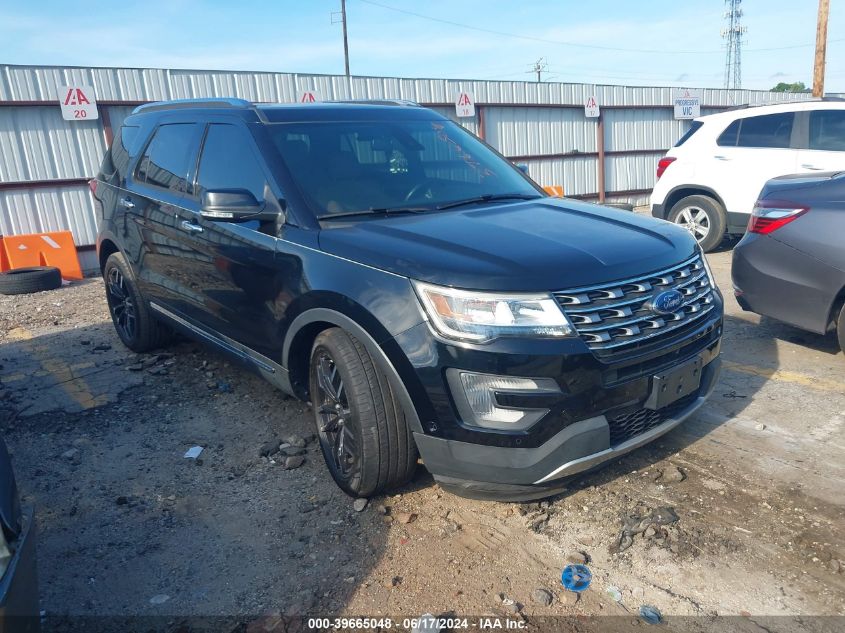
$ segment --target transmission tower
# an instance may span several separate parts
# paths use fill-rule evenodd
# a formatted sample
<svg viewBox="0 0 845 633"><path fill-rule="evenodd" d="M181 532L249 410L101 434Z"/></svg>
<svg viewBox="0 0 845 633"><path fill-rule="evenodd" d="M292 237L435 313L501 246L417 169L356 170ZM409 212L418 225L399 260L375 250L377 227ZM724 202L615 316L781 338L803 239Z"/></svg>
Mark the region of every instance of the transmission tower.
<svg viewBox="0 0 845 633"><path fill-rule="evenodd" d="M743 36L748 29L740 23L743 13L741 6L742 0L724 0L727 8L724 14L728 27L721 29L721 35L726 41L726 55L724 81L724 88L741 88L741 49Z"/></svg>

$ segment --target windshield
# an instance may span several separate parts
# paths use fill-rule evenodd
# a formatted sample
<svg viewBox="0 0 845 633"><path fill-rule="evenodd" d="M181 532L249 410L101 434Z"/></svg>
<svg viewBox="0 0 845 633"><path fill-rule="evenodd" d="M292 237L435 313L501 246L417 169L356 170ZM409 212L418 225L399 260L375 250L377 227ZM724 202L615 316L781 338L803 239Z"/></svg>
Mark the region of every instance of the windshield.
<svg viewBox="0 0 845 633"><path fill-rule="evenodd" d="M500 197L538 197L542 195L520 172L455 123L441 120L311 122L274 124L269 126L272 138L290 172L320 218L378 211L421 211L434 210L460 201L481 202Z"/></svg>

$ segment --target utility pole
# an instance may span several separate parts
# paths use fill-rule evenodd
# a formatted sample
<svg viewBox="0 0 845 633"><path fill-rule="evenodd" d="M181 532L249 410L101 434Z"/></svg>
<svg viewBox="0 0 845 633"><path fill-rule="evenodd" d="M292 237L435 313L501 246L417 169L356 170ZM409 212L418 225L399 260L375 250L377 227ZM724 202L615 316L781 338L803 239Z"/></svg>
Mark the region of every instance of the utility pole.
<svg viewBox="0 0 845 633"><path fill-rule="evenodd" d="M538 83L542 82L542 73L546 71L548 65L543 58L539 58L534 64L530 72L535 72L537 76L537 81Z"/></svg>
<svg viewBox="0 0 845 633"><path fill-rule="evenodd" d="M346 7L346 0L341 0L341 12L331 12L331 23L336 24L339 20L342 24L345 69L345 75L348 79L350 75L349 54L348 45L347 20Z"/></svg>
<svg viewBox="0 0 845 633"><path fill-rule="evenodd" d="M346 76L350 77L349 54L348 46L347 23L346 4L346 0L341 0L342 25L344 49L345 71Z"/></svg>
<svg viewBox="0 0 845 633"><path fill-rule="evenodd" d="M824 93L825 67L829 9L829 0L819 0L816 43L813 79L813 89L812 93L814 97L823 97Z"/></svg>

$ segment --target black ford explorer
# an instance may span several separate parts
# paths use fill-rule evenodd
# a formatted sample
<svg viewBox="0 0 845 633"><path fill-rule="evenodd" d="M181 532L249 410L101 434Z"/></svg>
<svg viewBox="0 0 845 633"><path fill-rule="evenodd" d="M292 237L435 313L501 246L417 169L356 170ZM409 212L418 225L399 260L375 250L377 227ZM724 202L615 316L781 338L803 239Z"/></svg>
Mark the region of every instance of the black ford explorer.
<svg viewBox="0 0 845 633"><path fill-rule="evenodd" d="M312 403L318 437L332 478L350 495L369 496L402 484L411 478L419 458L443 487L466 496L523 499L542 497L561 489L567 477L606 462L669 431L702 405L718 378L723 303L701 251L687 231L665 222L566 199L551 198L494 150L456 124L429 110L408 102L263 105L226 99L156 103L138 107L125 121L91 186L101 215L98 251L114 325L125 345L139 353L164 345L175 330L213 345L241 359L285 392Z"/></svg>

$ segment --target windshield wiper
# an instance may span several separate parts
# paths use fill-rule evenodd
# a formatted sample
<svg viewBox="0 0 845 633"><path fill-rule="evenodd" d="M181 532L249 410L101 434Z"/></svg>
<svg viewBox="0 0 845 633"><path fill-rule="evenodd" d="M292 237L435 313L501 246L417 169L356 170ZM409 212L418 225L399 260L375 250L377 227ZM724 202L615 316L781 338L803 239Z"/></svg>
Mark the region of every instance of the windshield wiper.
<svg viewBox="0 0 845 633"><path fill-rule="evenodd" d="M536 194L506 193L501 194L487 194L466 199L442 204L436 207L437 211L466 205L475 204L493 201L514 199L515 200L526 200L539 198L543 196Z"/></svg>
<svg viewBox="0 0 845 633"><path fill-rule="evenodd" d="M391 215L427 212L433 210L429 207L394 207L372 208L364 210L327 214L319 217L319 220L331 220L339 218L358 217L376 215Z"/></svg>

